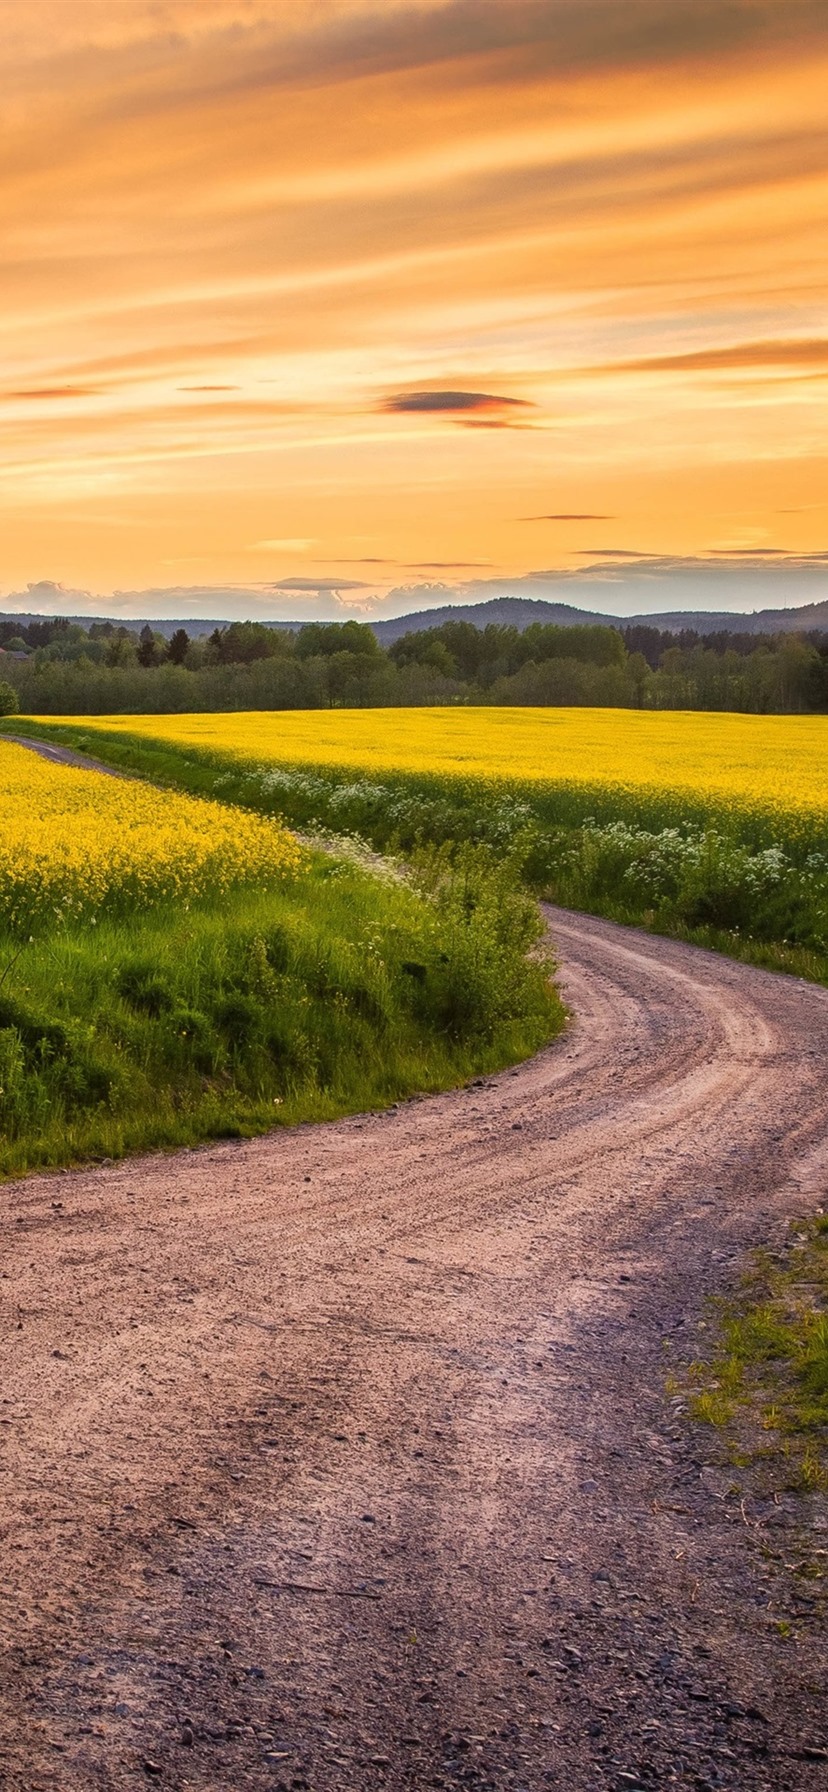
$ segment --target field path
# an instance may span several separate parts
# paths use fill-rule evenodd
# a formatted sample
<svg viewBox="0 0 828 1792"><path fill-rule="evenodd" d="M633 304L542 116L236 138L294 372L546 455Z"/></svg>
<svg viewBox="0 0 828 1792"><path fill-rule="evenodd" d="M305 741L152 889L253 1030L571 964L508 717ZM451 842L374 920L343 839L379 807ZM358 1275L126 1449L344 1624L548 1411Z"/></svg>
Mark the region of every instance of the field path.
<svg viewBox="0 0 828 1792"><path fill-rule="evenodd" d="M715 1433L687 1427L664 1390L669 1361L693 1358L706 1295L727 1286L746 1248L819 1203L828 1182L828 992L582 916L549 911L575 1021L563 1039L528 1065L458 1093L319 1128L17 1183L3 1188L0 1635L0 1786L7 1792L109 1792L154 1783L183 1792L349 1792L467 1786L486 1792L609 1792L666 1786L780 1792L825 1786L825 1644L813 1584L783 1567L798 1560L796 1501L741 1502Z"/></svg>
<svg viewBox="0 0 828 1792"><path fill-rule="evenodd" d="M111 777L122 778L127 775L97 759L56 742L40 740L22 735L9 734L4 731L0 739L25 748L52 763L59 764L81 769L97 771Z"/></svg>

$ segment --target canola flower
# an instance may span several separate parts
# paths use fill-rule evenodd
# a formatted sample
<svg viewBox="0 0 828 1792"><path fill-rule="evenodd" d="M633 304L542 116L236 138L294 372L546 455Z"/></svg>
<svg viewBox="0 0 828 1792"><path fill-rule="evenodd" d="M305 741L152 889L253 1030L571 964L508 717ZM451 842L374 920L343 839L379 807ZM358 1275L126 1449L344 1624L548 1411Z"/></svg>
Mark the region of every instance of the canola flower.
<svg viewBox="0 0 828 1792"><path fill-rule="evenodd" d="M214 896L243 883L265 883L294 874L302 865L302 848L279 822L215 802L157 790L138 781L116 779L97 772L52 764L13 743L0 742L0 801L3 823L0 833L0 918L10 927L20 929L106 910L139 909L168 900L184 905L203 896Z"/></svg>
<svg viewBox="0 0 828 1792"><path fill-rule="evenodd" d="M123 733L254 765L289 765L434 777L502 785L616 791L627 796L671 799L685 795L719 809L750 809L795 819L828 821L828 716L760 716L714 712L655 712L589 708L556 709L467 707L337 711L294 711L183 715L74 718L72 726Z"/></svg>

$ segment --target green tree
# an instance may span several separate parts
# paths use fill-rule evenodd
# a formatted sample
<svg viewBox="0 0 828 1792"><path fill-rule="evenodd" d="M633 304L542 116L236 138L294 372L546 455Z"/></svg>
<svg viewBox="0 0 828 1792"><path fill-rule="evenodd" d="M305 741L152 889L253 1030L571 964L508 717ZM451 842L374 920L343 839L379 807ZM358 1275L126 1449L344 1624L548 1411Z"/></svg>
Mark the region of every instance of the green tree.
<svg viewBox="0 0 828 1792"><path fill-rule="evenodd" d="M295 651L300 659L330 656L343 653L371 658L382 658L382 651L371 627L349 619L346 623L313 623L305 625L297 634Z"/></svg>
<svg viewBox="0 0 828 1792"><path fill-rule="evenodd" d="M140 631L138 651L138 660L140 665L146 668L154 666L159 663L164 651L164 643L157 637L147 623Z"/></svg>
<svg viewBox="0 0 828 1792"><path fill-rule="evenodd" d="M13 686L6 681L0 681L0 716L12 715L19 712L19 701L17 693Z"/></svg>
<svg viewBox="0 0 828 1792"><path fill-rule="evenodd" d="M180 628L175 630L168 643L167 656L172 663L179 665L184 664L190 644L190 639L185 629Z"/></svg>

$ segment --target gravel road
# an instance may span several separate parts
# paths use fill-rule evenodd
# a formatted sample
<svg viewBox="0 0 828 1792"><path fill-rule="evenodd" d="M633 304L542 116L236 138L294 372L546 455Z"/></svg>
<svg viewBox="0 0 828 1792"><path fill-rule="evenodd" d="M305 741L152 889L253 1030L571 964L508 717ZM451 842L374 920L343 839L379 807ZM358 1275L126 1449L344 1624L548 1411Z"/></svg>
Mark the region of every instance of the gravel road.
<svg viewBox="0 0 828 1792"><path fill-rule="evenodd" d="M549 911L574 1020L564 1039L528 1065L457 1093L342 1123L13 1184L2 1190L0 1786L12 1792L116 1792L148 1783L200 1792L362 1792L466 1785L480 1792L609 1792L665 1786L780 1792L826 1784L825 1641L811 1584L776 1559L796 1560L801 1509L786 1495L762 1508L735 1495L716 1435L687 1425L664 1390L668 1361L693 1358L708 1294L728 1286L746 1249L821 1202L828 1177L828 992L575 914Z"/></svg>

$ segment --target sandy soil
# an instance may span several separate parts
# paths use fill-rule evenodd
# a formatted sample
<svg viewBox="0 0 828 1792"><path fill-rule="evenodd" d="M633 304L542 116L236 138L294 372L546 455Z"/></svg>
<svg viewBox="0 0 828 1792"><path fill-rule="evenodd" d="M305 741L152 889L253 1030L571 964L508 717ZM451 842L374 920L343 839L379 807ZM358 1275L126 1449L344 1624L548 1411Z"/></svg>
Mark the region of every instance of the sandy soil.
<svg viewBox="0 0 828 1792"><path fill-rule="evenodd" d="M828 1177L828 992L591 919L552 912L566 994L577 1017L565 1038L531 1064L460 1093L321 1128L18 1183L4 1188L2 1281L0 1785L12 1792L94 1792L156 1783L185 1792L339 1792L466 1785L481 1789L725 1788L774 1792L825 1785L825 1646L809 1584L766 1556L797 1557L797 1502L740 1503L714 1434L688 1428L664 1390L670 1355L692 1359L707 1294L728 1285L746 1248L820 1202Z"/></svg>

